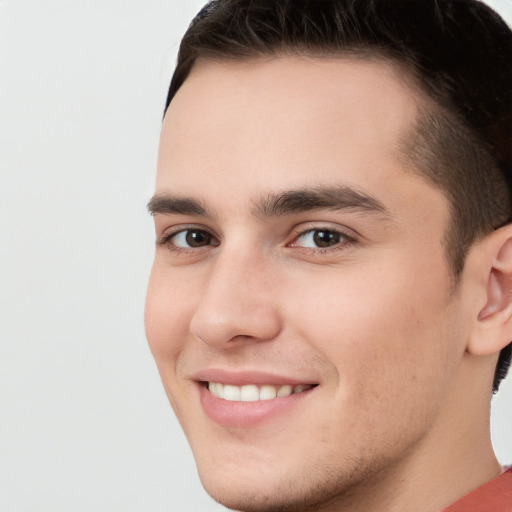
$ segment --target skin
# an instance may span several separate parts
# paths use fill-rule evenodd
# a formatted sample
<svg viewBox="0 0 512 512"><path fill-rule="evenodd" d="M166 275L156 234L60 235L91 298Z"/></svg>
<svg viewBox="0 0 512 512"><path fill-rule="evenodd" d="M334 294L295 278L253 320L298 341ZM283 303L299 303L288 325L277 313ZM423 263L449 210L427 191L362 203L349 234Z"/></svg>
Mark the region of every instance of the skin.
<svg viewBox="0 0 512 512"><path fill-rule="evenodd" d="M506 301L509 263L497 264L511 234L501 232L472 246L460 283L454 286L442 241L449 219L447 199L441 191L407 167L400 142L412 131L422 97L387 63L356 60L282 57L238 62L199 61L169 107L163 126L156 187L157 197L180 196L200 202L208 212L155 212L157 247L147 295L146 331L166 392L191 445L203 485L214 498L232 509L248 510L394 511L436 512L500 473L489 440L488 412L493 371L499 349L511 332L502 326L511 311ZM262 371L317 385L291 407L251 426L222 426L206 414L198 398L204 386L197 379L198 372L213 368L229 372ZM323 208L272 215L261 211L262 200L292 190L317 190L327 187L349 187L378 201L383 210L356 208ZM318 248L312 235L322 229L345 234L326 247ZM186 229L213 237L197 248L186 244ZM502 337L497 336L496 311L506 311L501 318Z"/></svg>

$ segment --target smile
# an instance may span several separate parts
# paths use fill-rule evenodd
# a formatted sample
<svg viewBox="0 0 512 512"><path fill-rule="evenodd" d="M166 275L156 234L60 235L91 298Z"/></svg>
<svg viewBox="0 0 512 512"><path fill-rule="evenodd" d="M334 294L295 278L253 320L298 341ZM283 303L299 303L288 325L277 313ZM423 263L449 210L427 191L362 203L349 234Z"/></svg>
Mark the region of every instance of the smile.
<svg viewBox="0 0 512 512"><path fill-rule="evenodd" d="M302 410L301 405L309 403L308 398L309 394L316 394L315 390L320 387L320 383L314 382L305 382L298 379L262 372L230 372L214 369L209 369L200 372L194 376L199 394L199 399L203 410L210 420L223 427L232 428L252 429L263 425L267 422L287 417L288 411L297 410Z"/></svg>
<svg viewBox="0 0 512 512"><path fill-rule="evenodd" d="M271 385L267 384L263 385L250 384L239 386L214 382L207 382L207 389L216 397L229 401L242 402L250 402L271 400L277 398L285 397L312 389L315 386L310 384L288 385Z"/></svg>

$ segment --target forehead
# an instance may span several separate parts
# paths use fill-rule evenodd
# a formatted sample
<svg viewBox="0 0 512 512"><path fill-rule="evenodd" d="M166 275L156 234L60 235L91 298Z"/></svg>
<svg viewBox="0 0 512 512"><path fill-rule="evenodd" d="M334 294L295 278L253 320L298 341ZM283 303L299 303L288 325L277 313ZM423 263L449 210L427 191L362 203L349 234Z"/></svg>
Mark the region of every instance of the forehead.
<svg viewBox="0 0 512 512"><path fill-rule="evenodd" d="M200 60L172 101L166 114L162 132L157 179L157 191L173 191L177 187L182 194L193 195L201 194L201 184L208 182L206 193L211 193L214 184L218 199L232 200L234 189L262 194L267 186L276 191L292 187L322 186L334 180L357 187L370 180L373 188L386 185L389 175L406 166L401 144L414 125L421 98L395 65L388 62L367 59L287 56L239 61ZM216 182L209 183L213 175Z"/></svg>

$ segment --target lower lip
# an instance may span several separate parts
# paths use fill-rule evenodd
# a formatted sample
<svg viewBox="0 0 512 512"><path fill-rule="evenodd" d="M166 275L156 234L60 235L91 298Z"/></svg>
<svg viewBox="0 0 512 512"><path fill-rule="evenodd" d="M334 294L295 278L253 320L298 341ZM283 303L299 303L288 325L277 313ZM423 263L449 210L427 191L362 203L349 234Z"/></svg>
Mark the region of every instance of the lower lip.
<svg viewBox="0 0 512 512"><path fill-rule="evenodd" d="M268 400L262 400L249 402L231 401L216 397L202 384L200 387L200 401L204 411L209 418L216 423L224 427L247 428L257 426L264 422L280 416L299 404L316 388L284 397L280 397Z"/></svg>

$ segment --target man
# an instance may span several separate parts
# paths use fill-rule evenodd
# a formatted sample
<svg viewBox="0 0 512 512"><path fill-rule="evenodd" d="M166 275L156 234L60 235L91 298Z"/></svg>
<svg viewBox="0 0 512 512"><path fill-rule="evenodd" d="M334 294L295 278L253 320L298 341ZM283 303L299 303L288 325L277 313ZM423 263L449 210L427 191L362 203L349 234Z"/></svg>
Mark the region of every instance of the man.
<svg viewBox="0 0 512 512"><path fill-rule="evenodd" d="M193 22L181 44L178 65L171 84L163 126L155 195L148 206L155 219L157 248L147 296L146 321L148 339L166 391L194 452L201 480L212 497L229 508L246 511L512 512L512 474L498 464L489 439L490 398L508 369L512 336L512 198L512 33L492 10L476 0L222 0L208 4Z"/></svg>

